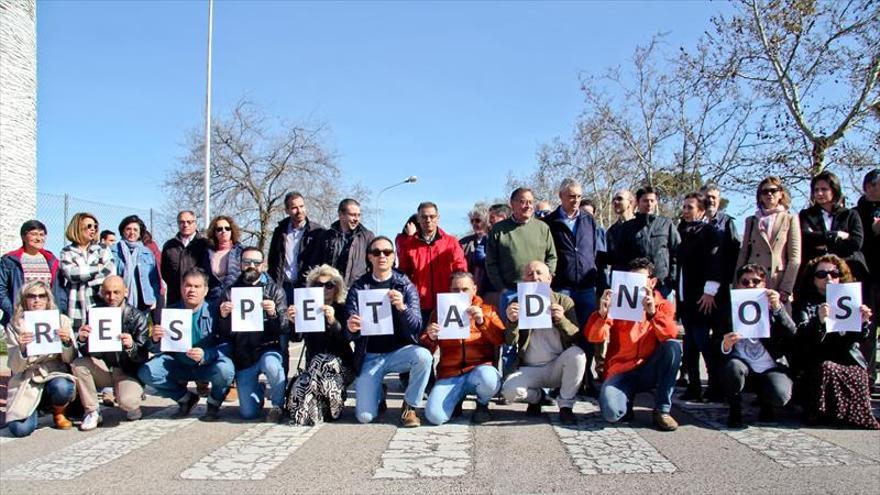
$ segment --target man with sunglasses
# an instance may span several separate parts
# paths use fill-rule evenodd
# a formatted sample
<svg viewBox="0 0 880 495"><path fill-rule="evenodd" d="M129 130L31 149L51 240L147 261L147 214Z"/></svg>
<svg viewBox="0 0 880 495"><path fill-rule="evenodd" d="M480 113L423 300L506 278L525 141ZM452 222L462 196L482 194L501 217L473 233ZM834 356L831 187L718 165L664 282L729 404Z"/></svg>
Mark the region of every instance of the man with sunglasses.
<svg viewBox="0 0 880 495"><path fill-rule="evenodd" d="M236 370L235 381L237 385L241 418L254 419L261 415L266 389L259 379L260 374L264 375L269 386L271 407L266 418L267 422L276 423L281 419L284 400L286 376L283 361L287 355L282 346L282 337L289 337L289 326L287 318L287 300L284 291L263 273L264 264L262 252L257 247L245 247L241 254L241 274L231 287L226 289L221 299L217 329L219 336L230 343L232 359ZM235 287L262 287L263 332L231 332L231 315L233 309L231 291Z"/></svg>
<svg viewBox="0 0 880 495"><path fill-rule="evenodd" d="M210 267L203 266L204 260L208 259L208 240L198 231L195 213L189 210L179 211L177 217L178 233L164 244L161 255L161 276L166 285L166 305L170 306L179 303L181 299L181 291L182 275L192 268L198 267L209 273Z"/></svg>
<svg viewBox="0 0 880 495"><path fill-rule="evenodd" d="M774 407L781 407L787 404L792 395L792 382L785 364L783 351L796 334L796 325L781 302L780 293L771 289L765 289L769 304L771 329L769 338L757 339L744 339L732 331L732 323L728 323L728 329L721 344L721 348L723 364L721 377L729 407L727 426L731 428L740 428L744 426L742 415L741 397L747 381L754 382L760 402L758 421L771 423L774 419ZM740 289L766 288L766 271L763 266L756 264L747 264L737 270L735 288Z"/></svg>

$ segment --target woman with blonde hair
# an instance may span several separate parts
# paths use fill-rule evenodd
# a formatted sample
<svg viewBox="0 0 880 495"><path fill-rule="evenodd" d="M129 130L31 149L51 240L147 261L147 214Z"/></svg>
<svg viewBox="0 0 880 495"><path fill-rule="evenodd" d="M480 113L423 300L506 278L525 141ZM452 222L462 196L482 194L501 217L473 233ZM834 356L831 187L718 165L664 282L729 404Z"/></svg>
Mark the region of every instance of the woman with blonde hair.
<svg viewBox="0 0 880 495"><path fill-rule="evenodd" d="M9 399L6 409L6 419L10 433L17 438L30 435L37 427L39 410L51 406L55 427L61 429L70 429L73 423L65 416L65 408L76 397L75 378L69 372L69 365L76 357L76 349L72 341L71 319L64 314L60 314L60 327L56 332L62 343L62 353L55 354L28 356L27 345L34 341L34 334L24 327L24 312L57 309L49 286L41 280L25 284L21 291L11 322L6 327L6 339L8 347L8 365L12 372L7 393Z"/></svg>
<svg viewBox="0 0 880 495"><path fill-rule="evenodd" d="M98 242L99 225L95 216L90 213L81 212L74 215L66 228L65 236L72 243L62 248L60 255L60 265L68 293L68 306L66 314L73 320L73 329L77 330L84 323L88 309L95 305L99 290L105 278L116 273L116 263L110 250Z"/></svg>
<svg viewBox="0 0 880 495"><path fill-rule="evenodd" d="M305 370L290 384L286 404L291 424L302 425L310 425L317 424L325 420L334 420L340 418L344 405L346 387L354 380L353 369L353 352L339 319L343 317L345 303L348 291L343 278L337 269L325 264L313 268L306 274L306 287L323 287L325 305L322 309L326 327L324 332L298 334L304 338L307 365ZM287 314L293 329L297 308L293 304L288 307Z"/></svg>
<svg viewBox="0 0 880 495"><path fill-rule="evenodd" d="M800 264L801 256L801 233L798 215L790 212L791 198L780 177L771 176L762 180L759 184L756 193L757 208L755 214L746 219L744 235L736 267L752 263L763 266L768 272L767 288L779 292L781 301L789 310Z"/></svg>

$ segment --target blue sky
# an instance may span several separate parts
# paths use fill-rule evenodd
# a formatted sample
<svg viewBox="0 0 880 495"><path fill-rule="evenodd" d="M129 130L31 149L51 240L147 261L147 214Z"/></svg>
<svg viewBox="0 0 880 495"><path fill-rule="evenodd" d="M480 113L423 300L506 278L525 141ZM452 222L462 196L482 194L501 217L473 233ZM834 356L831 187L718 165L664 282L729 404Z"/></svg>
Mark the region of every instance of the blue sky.
<svg viewBox="0 0 880 495"><path fill-rule="evenodd" d="M336 151L346 176L376 191L411 174L419 175L419 183L402 186L382 196L382 233L396 231L418 202L431 199L441 207L441 225L455 234L466 231L465 213L475 201L503 196L507 173L522 174L534 168L538 146L556 136L569 136L575 117L584 109L577 75L627 61L636 45L645 43L654 32L667 32L670 45L693 44L707 26L711 14L725 5L715 2L247 2L219 1L215 3L213 109L222 114L244 96L286 120L328 123L327 143ZM166 171L178 165L186 131L203 124L207 1L88 2L38 1L38 190L138 208L162 207L166 201L160 185Z"/></svg>

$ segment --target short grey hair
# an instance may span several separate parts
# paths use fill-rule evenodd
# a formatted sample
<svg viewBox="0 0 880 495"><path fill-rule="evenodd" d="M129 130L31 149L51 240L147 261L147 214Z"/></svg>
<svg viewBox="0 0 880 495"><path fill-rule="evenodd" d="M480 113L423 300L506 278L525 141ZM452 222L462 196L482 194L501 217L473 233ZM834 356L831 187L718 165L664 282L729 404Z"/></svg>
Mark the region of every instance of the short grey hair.
<svg viewBox="0 0 880 495"><path fill-rule="evenodd" d="M582 188L579 182L572 178L564 178L560 184L558 191L562 192L573 187Z"/></svg>
<svg viewBox="0 0 880 495"><path fill-rule="evenodd" d="M721 191L720 187L716 183L712 182L708 182L701 187L699 191L700 192L704 194L706 194L709 192L716 191L720 193Z"/></svg>

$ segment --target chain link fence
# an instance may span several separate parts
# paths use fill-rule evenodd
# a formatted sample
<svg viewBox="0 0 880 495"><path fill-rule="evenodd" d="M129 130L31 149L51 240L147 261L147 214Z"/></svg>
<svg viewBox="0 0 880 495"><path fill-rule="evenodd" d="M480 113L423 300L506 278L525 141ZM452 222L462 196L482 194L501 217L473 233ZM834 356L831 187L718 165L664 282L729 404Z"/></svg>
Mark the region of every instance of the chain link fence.
<svg viewBox="0 0 880 495"><path fill-rule="evenodd" d="M177 227L174 214L170 214L156 209L142 209L119 205L108 204L79 198L65 194L61 195L37 192L37 219L44 223L48 230L46 248L58 255L63 246L69 243L64 236L64 232L71 217L78 212L87 212L95 215L98 220L100 231L109 230L114 232L119 239L118 226L124 217L131 215L138 215L144 222L160 249L164 242L175 235L177 231Z"/></svg>

